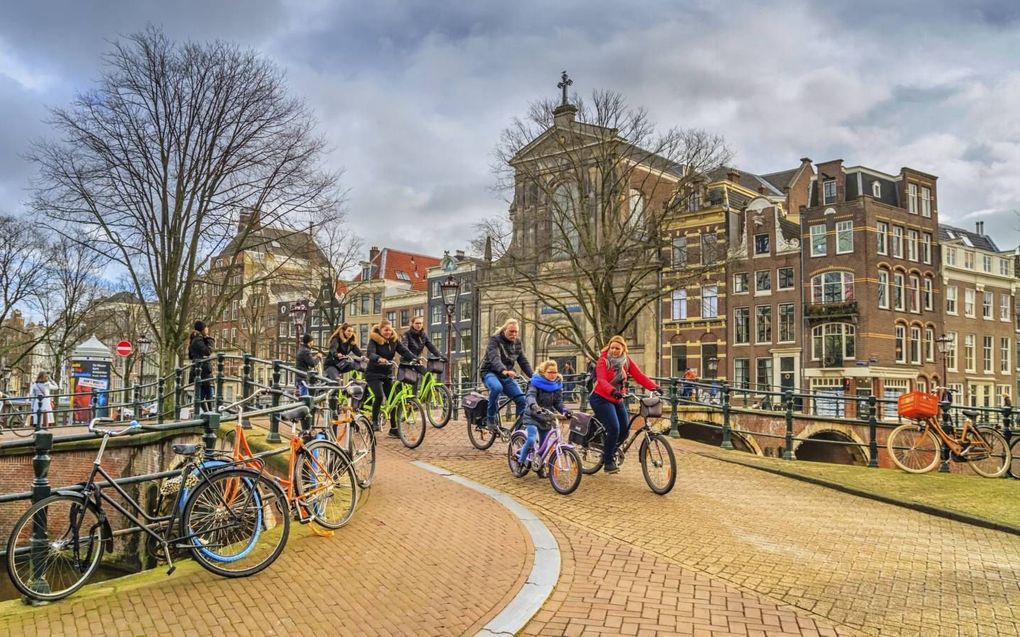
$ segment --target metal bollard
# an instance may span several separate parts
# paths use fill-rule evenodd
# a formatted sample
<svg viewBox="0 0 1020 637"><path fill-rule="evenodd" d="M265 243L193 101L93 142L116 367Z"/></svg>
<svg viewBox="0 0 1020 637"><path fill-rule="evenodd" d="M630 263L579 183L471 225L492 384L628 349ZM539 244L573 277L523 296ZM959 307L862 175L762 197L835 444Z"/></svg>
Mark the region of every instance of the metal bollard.
<svg viewBox="0 0 1020 637"><path fill-rule="evenodd" d="M140 385L136 384L132 386L132 400L133 418L139 421L142 421L141 406L142 400L141 393L141 389Z"/></svg>
<svg viewBox="0 0 1020 637"><path fill-rule="evenodd" d="M157 386L157 402L156 400L157 408L157 423L161 425L164 421L165 393L165 387L166 379L162 377L158 379Z"/></svg>
<svg viewBox="0 0 1020 637"><path fill-rule="evenodd" d="M220 414L217 412L207 412L202 415L204 432L202 437L204 448L204 459L207 461L212 460L217 440L217 433L220 423Z"/></svg>
<svg viewBox="0 0 1020 637"><path fill-rule="evenodd" d="M174 392L173 415L175 420L180 418L183 400L183 376L184 370L180 367L176 367L174 373L175 384L174 387Z"/></svg>
<svg viewBox="0 0 1020 637"><path fill-rule="evenodd" d="M877 430L877 400L876 396L872 395L867 398L868 409L869 411L868 417L869 435L869 459L868 468L879 468L878 457Z"/></svg>
<svg viewBox="0 0 1020 637"><path fill-rule="evenodd" d="M223 403L223 399L225 376L225 355L222 351L217 354L216 394L214 403L217 413L219 408Z"/></svg>
<svg viewBox="0 0 1020 637"><path fill-rule="evenodd" d="M730 420L730 388L728 383L724 383L722 389L722 416L723 420L722 429L722 439L720 447L727 450L733 450Z"/></svg>
<svg viewBox="0 0 1020 637"><path fill-rule="evenodd" d="M669 397L671 408L671 413L670 418L671 422L671 426L669 434L670 438L680 438L679 427L679 416L678 412L679 400L679 380L676 378L670 378Z"/></svg>
<svg viewBox="0 0 1020 637"><path fill-rule="evenodd" d="M951 403L948 401L942 401L940 405L942 412L943 421L942 425L943 429L947 435L953 436L953 425L950 412ZM938 473L950 473L949 463L951 452L947 444L942 443L940 453L942 461Z"/></svg>
<svg viewBox="0 0 1020 637"><path fill-rule="evenodd" d="M252 371L252 363L250 354L246 353L243 356L242 383L242 397L245 398L251 396L253 390ZM251 429L251 423L247 418L240 425L245 429Z"/></svg>
<svg viewBox="0 0 1020 637"><path fill-rule="evenodd" d="M35 434L34 443L34 453L32 463L34 476L32 484L32 502L36 503L50 496L51 492L48 476L51 461L50 452L52 448L53 433L43 431ZM48 562L49 540L47 531L48 527L45 509L36 513L34 517L31 547L33 570L33 588L42 591L49 591L48 586L44 577L45 568ZM30 599L22 597L25 603L32 604Z"/></svg>
<svg viewBox="0 0 1020 637"><path fill-rule="evenodd" d="M455 384L456 390L451 397L452 405L452 420L459 420L460 401L463 396L463 385L464 377L458 373L457 383Z"/></svg>
<svg viewBox="0 0 1020 637"><path fill-rule="evenodd" d="M793 445L793 400L792 391L788 389L783 392L783 398L786 406L785 417L786 430L785 437L785 442L783 454L783 459L790 460L794 460Z"/></svg>
<svg viewBox="0 0 1020 637"><path fill-rule="evenodd" d="M281 362L277 360L273 360L272 383L272 407L278 407L280 403L280 396ZM277 443L281 442L279 430L279 414L274 412L270 416L270 430L266 437L266 442L273 443Z"/></svg>
<svg viewBox="0 0 1020 637"><path fill-rule="evenodd" d="M203 385L204 380L201 376L201 367L200 363L196 362L192 364L193 409L192 414L192 419L197 418L201 412L201 408Z"/></svg>

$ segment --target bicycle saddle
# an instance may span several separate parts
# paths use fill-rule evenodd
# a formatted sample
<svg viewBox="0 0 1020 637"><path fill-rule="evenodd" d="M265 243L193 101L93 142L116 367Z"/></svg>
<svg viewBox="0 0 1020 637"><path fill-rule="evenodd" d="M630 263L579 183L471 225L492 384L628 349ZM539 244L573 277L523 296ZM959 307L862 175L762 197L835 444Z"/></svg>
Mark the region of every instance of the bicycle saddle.
<svg viewBox="0 0 1020 637"><path fill-rule="evenodd" d="M972 420L977 420L979 413L975 410L961 410L961 413L966 417Z"/></svg>
<svg viewBox="0 0 1020 637"><path fill-rule="evenodd" d="M172 444L172 450L175 454L185 456L190 456L195 454L199 448L199 444Z"/></svg>

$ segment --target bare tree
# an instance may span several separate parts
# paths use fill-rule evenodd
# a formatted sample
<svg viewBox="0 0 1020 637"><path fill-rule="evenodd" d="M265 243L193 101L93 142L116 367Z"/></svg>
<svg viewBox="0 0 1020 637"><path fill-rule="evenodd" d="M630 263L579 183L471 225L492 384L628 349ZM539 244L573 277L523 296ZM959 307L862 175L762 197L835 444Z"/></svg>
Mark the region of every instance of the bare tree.
<svg viewBox="0 0 1020 637"><path fill-rule="evenodd" d="M339 287L341 280L353 278L351 274L361 260L362 240L352 232L346 221L346 211L341 206L334 210L322 210L314 220L313 235L326 260L323 277L316 295L316 304L322 314L323 320L327 324L334 327L338 325L342 316L342 295Z"/></svg>
<svg viewBox="0 0 1020 637"><path fill-rule="evenodd" d="M552 311L552 323L532 319L542 331L553 332L594 358L598 345L614 334L624 334L635 325L640 314L663 295L657 281L668 246L664 231L670 218L680 211L704 174L724 164L731 157L722 138L702 130L674 128L658 132L643 109L631 108L619 93L596 90L589 105L574 97L577 107L565 103L535 102L525 117L516 119L502 134L495 152L494 171L498 187L511 194L510 220L513 231L488 234L495 260L491 272L492 284L513 291L523 301L536 301ZM709 265L688 268L686 275L694 279L724 266L723 255Z"/></svg>
<svg viewBox="0 0 1020 637"><path fill-rule="evenodd" d="M45 331L31 334L23 325L24 321L14 321L15 311L20 309L23 317L37 309L39 299L44 296L49 286L49 280L45 275L46 265L45 252L47 231L25 219L2 215L0 219L0 362L9 367L14 368L31 354L38 342L46 335Z"/></svg>
<svg viewBox="0 0 1020 637"><path fill-rule="evenodd" d="M210 258L223 252L231 241L244 241L256 230L271 225L298 233L307 228L312 215L338 204L337 176L322 169L324 142L314 133L314 121L304 103L288 95L281 70L255 53L226 43L174 43L155 27L114 43L96 90L79 95L70 108L52 110L52 124L61 134L61 140L37 144L30 156L39 169L33 204L60 233L107 257L126 271L135 295L157 302L141 305L145 319L159 347L162 373L172 370L184 346L191 318L195 315L202 272L211 272ZM221 280L232 283L244 268L244 259L230 259ZM217 294L213 307L201 307L203 314L216 314L239 294ZM257 285L260 281L245 278L239 287Z"/></svg>

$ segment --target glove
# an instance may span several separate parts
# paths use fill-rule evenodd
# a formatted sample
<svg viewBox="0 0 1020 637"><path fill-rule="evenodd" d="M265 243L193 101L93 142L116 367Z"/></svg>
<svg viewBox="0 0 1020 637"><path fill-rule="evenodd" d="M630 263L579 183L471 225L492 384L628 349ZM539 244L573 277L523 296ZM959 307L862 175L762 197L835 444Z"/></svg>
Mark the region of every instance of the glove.
<svg viewBox="0 0 1020 637"><path fill-rule="evenodd" d="M572 412L572 411L568 409L563 412L563 414L567 419L572 418L573 413Z"/></svg>
<svg viewBox="0 0 1020 637"><path fill-rule="evenodd" d="M618 400L623 398L623 394L618 390L614 390L611 395L614 398Z"/></svg>

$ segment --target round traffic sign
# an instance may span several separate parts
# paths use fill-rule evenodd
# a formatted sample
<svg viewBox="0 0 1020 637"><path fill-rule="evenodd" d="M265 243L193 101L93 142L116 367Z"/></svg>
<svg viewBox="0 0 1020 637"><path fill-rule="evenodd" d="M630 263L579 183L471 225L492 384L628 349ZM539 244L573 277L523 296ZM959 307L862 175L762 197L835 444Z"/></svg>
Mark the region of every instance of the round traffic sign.
<svg viewBox="0 0 1020 637"><path fill-rule="evenodd" d="M118 355L123 357L130 356L133 352L133 347L131 342L126 340L121 340L117 345L115 350Z"/></svg>

